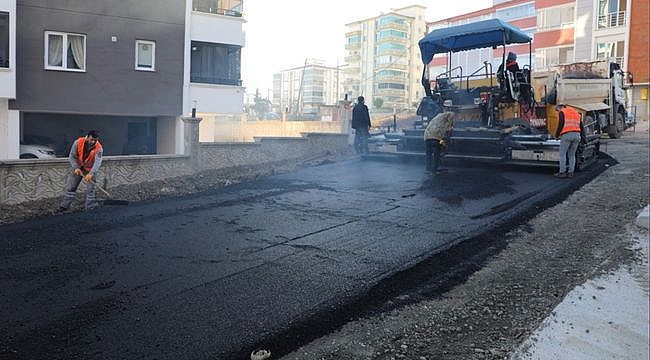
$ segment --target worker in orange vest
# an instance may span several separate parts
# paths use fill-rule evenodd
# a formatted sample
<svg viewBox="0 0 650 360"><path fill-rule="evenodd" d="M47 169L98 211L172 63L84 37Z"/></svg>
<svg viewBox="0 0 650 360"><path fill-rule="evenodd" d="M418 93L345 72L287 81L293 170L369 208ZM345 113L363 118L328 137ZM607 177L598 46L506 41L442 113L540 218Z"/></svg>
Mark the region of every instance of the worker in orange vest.
<svg viewBox="0 0 650 360"><path fill-rule="evenodd" d="M560 139L559 160L559 172L555 174L556 177L563 178L572 177L575 169L576 161L576 152L580 141L586 142L583 125L581 118L581 114L572 108L560 103L556 105L556 111L558 111L558 126L556 132L555 137ZM567 165L567 158L568 160L568 168Z"/></svg>
<svg viewBox="0 0 650 360"><path fill-rule="evenodd" d="M86 188L85 209L90 209L97 206L95 195L95 180L96 174L102 164L103 148L99 140L99 133L95 130L90 130L86 136L77 138L71 147L69 155L69 162L72 168L72 172L68 176L63 199L57 211L59 212L66 211L70 206L75 196L77 188L83 179L86 183Z"/></svg>

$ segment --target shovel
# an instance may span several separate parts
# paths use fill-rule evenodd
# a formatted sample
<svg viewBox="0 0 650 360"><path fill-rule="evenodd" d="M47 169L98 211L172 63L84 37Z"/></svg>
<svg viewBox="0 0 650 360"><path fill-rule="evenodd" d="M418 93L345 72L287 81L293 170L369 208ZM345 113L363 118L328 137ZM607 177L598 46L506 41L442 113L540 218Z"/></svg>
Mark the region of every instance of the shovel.
<svg viewBox="0 0 650 360"><path fill-rule="evenodd" d="M89 181L92 182L95 186L98 189L105 194L108 198L109 199L98 200L104 203L102 204L109 205L128 205L130 201L124 200L120 200L112 199L112 197L109 192L108 192L93 180Z"/></svg>

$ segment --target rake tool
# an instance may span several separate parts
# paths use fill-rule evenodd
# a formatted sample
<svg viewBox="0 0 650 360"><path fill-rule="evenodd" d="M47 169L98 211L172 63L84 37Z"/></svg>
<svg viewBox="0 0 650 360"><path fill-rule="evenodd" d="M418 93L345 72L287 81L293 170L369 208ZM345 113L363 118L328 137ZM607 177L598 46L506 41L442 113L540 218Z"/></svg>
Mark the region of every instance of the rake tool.
<svg viewBox="0 0 650 360"><path fill-rule="evenodd" d="M98 189L105 194L108 198L109 199L104 199L100 200L103 204L108 205L128 205L129 201L125 200L121 200L113 199L110 193L107 191L93 180L89 181L92 182L95 186Z"/></svg>

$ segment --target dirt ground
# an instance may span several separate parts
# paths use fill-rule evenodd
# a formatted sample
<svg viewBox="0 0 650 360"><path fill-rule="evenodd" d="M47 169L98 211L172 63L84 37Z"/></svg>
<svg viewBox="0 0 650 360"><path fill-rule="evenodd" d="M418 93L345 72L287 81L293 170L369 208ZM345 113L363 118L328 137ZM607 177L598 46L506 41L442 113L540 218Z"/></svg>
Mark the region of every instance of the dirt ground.
<svg viewBox="0 0 650 360"><path fill-rule="evenodd" d="M592 278L634 261L636 255L628 246L632 237L630 225L649 200L649 156L648 123L644 122L627 131L621 139L606 140L602 149L619 162L559 204L542 212L530 221L506 235L507 248L494 256L465 282L436 298L419 302L381 314L349 322L337 331L318 339L281 359L416 359L507 359L520 343L528 337L574 287Z"/></svg>

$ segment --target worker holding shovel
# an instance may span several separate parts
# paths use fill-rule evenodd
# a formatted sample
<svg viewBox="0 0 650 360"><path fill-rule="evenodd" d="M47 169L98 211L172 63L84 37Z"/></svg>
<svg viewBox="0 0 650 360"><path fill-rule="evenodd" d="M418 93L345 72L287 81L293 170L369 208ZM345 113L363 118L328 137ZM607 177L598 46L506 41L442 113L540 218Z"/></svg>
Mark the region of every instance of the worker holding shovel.
<svg viewBox="0 0 650 360"><path fill-rule="evenodd" d="M63 198L57 211L60 212L68 210L76 194L76 190L83 179L86 183L85 206L86 211L98 205L95 196L95 183L94 178L101 165L103 153L103 149L99 140L99 136L97 130L90 130L85 137L80 137L74 141L69 154L69 161L72 168L72 172L68 176Z"/></svg>

